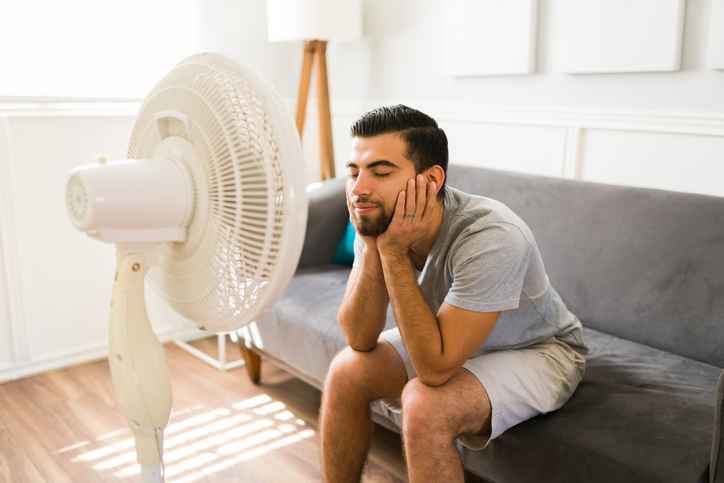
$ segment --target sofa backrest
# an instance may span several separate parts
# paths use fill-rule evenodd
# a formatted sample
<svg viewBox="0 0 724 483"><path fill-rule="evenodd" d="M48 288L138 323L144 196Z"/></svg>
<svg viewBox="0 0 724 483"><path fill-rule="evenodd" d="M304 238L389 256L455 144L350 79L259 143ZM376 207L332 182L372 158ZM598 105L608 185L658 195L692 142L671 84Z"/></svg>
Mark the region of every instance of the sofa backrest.
<svg viewBox="0 0 724 483"><path fill-rule="evenodd" d="M496 199L509 206L529 225L539 246L550 280L570 309L588 327L724 367L724 198L654 189L620 186L457 165L450 165L447 183L464 191Z"/></svg>

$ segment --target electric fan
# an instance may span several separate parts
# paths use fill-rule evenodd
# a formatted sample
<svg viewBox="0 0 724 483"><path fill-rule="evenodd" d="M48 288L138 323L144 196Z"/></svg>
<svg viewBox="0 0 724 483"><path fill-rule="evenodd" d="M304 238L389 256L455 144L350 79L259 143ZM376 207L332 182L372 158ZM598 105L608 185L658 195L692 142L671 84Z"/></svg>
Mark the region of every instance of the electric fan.
<svg viewBox="0 0 724 483"><path fill-rule="evenodd" d="M135 439L137 455L144 481L163 481L163 431L168 422L171 408L171 390L164 350L149 323L143 292L146 274L156 292L177 312L210 332L229 332L257 319L287 286L297 266L304 239L307 213L301 145L291 116L275 91L249 69L219 54L198 54L178 63L152 90L142 104L132 132L127 159L83 165L70 172L66 187L66 205L73 224L93 238L117 244L117 269L112 295L109 340L109 362L116 396Z"/></svg>

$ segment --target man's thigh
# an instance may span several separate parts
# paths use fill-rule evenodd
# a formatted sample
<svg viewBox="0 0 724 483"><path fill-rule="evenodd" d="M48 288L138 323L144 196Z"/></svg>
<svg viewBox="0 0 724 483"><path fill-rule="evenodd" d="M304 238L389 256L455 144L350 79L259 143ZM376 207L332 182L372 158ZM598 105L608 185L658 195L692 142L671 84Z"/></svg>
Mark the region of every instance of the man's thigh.
<svg viewBox="0 0 724 483"><path fill-rule="evenodd" d="M380 392L377 398L399 398L405 385L408 381L405 365L399 354L393 346L388 341L379 340L375 350L379 352L379 357L376 362L375 373L377 377L378 385Z"/></svg>
<svg viewBox="0 0 724 483"><path fill-rule="evenodd" d="M486 353L468 360L457 379L451 379L448 384L455 381L451 394L460 396L461 405L450 403L455 415L468 414L477 422L481 414L489 411L490 415L480 432L461 434L459 441L468 448L475 450L482 449L494 439L511 427L534 416L556 410L563 405L574 392L585 372L585 358L566 343L553 338L522 349ZM408 377L411 381L417 376L399 333L393 329L382 333L381 338L390 342L404 362ZM402 427L402 408L399 400L381 400L374 403L378 411ZM470 412L464 412L470 406Z"/></svg>
<svg viewBox="0 0 724 483"><path fill-rule="evenodd" d="M392 349L405 368L407 377L406 391L415 388L425 391L424 395L436 399L445 416L451 419L461 432L471 432L485 438L490 432L490 418L491 406L486 390L474 374L462 368L444 385L436 387L424 386L417 378L416 372L399 333L396 328L382 332L380 340ZM377 411L396 423L397 427L402 428L402 412L401 393L393 397L382 398L372 404Z"/></svg>
<svg viewBox="0 0 724 483"><path fill-rule="evenodd" d="M585 358L566 343L554 337L522 349L494 351L468 360L463 366L486 388L492 409L490 440L494 439L512 427L535 416L557 410L571 397L581 380L585 370ZM472 449L478 449L479 444L468 444L463 438L462 443Z"/></svg>

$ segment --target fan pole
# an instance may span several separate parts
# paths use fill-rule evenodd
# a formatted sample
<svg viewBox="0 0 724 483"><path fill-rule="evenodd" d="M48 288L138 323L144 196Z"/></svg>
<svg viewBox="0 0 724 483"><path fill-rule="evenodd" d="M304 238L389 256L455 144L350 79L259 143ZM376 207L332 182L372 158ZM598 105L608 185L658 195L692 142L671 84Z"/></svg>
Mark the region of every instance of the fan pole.
<svg viewBox="0 0 724 483"><path fill-rule="evenodd" d="M144 482L163 482L163 432L169 420L172 401L170 381L165 351L153 330L147 315L144 291L144 281L153 253L150 249L133 252L119 246L117 271L113 288L109 337L109 364L117 401L127 420L135 441L137 458L141 468Z"/></svg>

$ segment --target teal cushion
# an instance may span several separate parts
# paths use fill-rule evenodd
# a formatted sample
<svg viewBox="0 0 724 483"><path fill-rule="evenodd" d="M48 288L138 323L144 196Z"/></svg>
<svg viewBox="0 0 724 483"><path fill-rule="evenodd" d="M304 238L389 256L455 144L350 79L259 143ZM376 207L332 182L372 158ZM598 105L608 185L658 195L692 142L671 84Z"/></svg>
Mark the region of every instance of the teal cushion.
<svg viewBox="0 0 724 483"><path fill-rule="evenodd" d="M350 220L348 221L346 229L342 238L339 242L337 246L333 262L334 264L338 264L352 266L354 259L354 246L356 231Z"/></svg>

